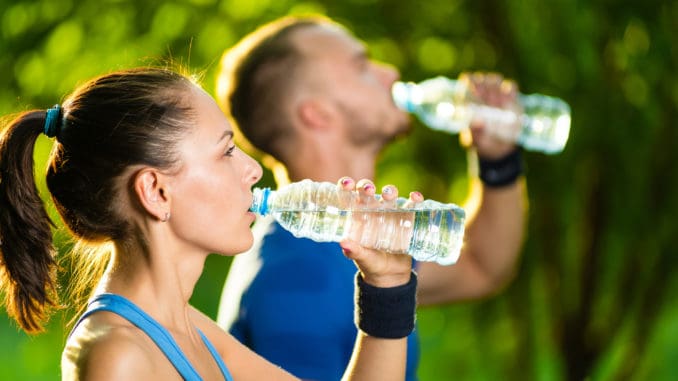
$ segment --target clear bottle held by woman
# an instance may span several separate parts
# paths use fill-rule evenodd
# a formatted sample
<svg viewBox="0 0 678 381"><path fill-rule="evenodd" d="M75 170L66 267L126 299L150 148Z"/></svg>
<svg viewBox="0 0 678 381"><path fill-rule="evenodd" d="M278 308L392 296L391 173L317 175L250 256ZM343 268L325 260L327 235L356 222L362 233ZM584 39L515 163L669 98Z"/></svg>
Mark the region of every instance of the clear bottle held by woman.
<svg viewBox="0 0 678 381"><path fill-rule="evenodd" d="M569 105L561 99L538 94L518 94L518 108L513 110L500 108L487 105L475 98L464 81L439 76L418 83L406 82L396 82L392 88L392 96L397 107L407 112L415 114L425 124L430 128L456 134L467 128L473 120L482 120L485 125L485 130L503 139L516 143L526 149L555 155L563 150L568 140L571 121L571 113Z"/></svg>
<svg viewBox="0 0 678 381"><path fill-rule="evenodd" d="M405 253L420 261L434 261L443 265L453 264L457 261L463 241L465 216L464 210L455 204L446 204L430 200L414 203L400 196L390 203L379 202L381 195L375 195L371 202L362 199L357 191L344 190L329 182L314 182L310 180L303 180L274 190L267 188L253 188L254 199L250 210L260 215L272 215L280 225L297 237L305 237L321 242L337 242L347 238L354 240L363 246L391 253Z"/></svg>

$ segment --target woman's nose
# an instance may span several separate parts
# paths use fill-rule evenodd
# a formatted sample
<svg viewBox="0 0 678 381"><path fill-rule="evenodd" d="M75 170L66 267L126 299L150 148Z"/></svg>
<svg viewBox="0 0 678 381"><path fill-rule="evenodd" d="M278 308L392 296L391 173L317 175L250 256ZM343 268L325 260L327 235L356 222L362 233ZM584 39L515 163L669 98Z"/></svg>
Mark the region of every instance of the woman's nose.
<svg viewBox="0 0 678 381"><path fill-rule="evenodd" d="M247 166L246 177L249 183L254 184L258 182L262 178L263 174L263 169L259 162L250 156L246 154L248 163Z"/></svg>

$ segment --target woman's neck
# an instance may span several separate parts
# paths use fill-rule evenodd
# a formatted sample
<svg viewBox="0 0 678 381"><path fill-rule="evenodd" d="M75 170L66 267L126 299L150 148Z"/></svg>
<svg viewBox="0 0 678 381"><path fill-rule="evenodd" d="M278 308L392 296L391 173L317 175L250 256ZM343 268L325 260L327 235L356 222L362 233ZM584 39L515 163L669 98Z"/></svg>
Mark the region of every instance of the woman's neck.
<svg viewBox="0 0 678 381"><path fill-rule="evenodd" d="M150 247L146 245L123 245L117 244L108 266L95 293L114 293L126 297L136 304L163 325L171 329L184 330L190 330L191 326L188 322L188 304L204 266L205 255L184 255L178 250L167 247Z"/></svg>

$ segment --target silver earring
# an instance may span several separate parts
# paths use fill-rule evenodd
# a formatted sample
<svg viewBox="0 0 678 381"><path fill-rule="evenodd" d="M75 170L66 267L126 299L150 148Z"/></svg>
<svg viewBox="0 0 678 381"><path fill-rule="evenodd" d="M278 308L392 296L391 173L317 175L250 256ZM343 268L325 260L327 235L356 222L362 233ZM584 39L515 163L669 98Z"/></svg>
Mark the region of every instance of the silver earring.
<svg viewBox="0 0 678 381"><path fill-rule="evenodd" d="M170 212L166 212L163 219L162 218L161 222L167 222L169 220L170 216Z"/></svg>

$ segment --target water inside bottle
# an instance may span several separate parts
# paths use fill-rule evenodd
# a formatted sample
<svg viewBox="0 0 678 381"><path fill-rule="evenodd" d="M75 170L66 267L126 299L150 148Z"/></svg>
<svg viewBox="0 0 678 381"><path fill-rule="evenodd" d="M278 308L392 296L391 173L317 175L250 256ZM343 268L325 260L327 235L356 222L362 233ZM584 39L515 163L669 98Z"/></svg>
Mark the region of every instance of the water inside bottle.
<svg viewBox="0 0 678 381"><path fill-rule="evenodd" d="M297 237L307 237L319 242L335 242L350 238L365 246L391 253L408 253L420 261L435 261L442 264L451 264L456 262L463 242L464 224L463 209L440 209L436 210L424 209L371 210L349 211L330 208L325 210L314 211L304 210L280 210L273 213L279 223Z"/></svg>
<svg viewBox="0 0 678 381"><path fill-rule="evenodd" d="M422 112L420 117L425 124L434 129L451 133L458 133L468 127L473 116L473 110L467 105L461 104L456 106L453 102L447 101L443 101L437 104L431 103L427 103L420 106Z"/></svg>
<svg viewBox="0 0 678 381"><path fill-rule="evenodd" d="M401 109L417 115L423 123L433 129L451 133L458 133L468 128L471 122L476 120L484 122L485 130L491 134L510 142L516 142L527 149L552 154L562 152L569 137L571 117L569 105L561 99L539 94L524 95L519 93L519 103L523 108L523 112L489 106L477 101L466 90L465 86L462 82L442 77L436 77L417 84L412 83L396 82L392 88L392 96L396 105Z"/></svg>
<svg viewBox="0 0 678 381"><path fill-rule="evenodd" d="M570 110L569 105L560 99L536 94L521 97L521 102L526 110L522 124L524 126L518 139L519 144L527 149L536 150L551 154L561 152L564 148L567 142L569 136L571 121Z"/></svg>
<svg viewBox="0 0 678 381"><path fill-rule="evenodd" d="M442 77L438 77L428 81L425 89L421 86L413 83L397 82L392 86L392 96L395 104L401 109L408 112L417 114L425 124L434 129L452 133L458 133L469 126L472 115L471 110L464 101L466 91L464 86L458 82Z"/></svg>

